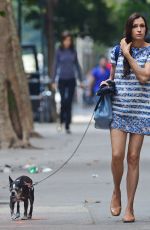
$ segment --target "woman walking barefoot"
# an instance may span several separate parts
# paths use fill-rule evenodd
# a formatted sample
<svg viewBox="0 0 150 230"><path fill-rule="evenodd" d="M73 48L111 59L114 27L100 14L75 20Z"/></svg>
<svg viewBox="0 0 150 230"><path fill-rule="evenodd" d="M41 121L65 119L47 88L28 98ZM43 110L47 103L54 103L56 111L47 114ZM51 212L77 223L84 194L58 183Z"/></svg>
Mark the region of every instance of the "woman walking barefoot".
<svg viewBox="0 0 150 230"><path fill-rule="evenodd" d="M123 220L126 223L135 221L134 210L134 200L139 178L139 168L140 154L143 142L144 135L150 135L150 44L145 41L145 37L148 31L147 23L144 17L138 13L134 13L127 20L125 31L125 38L121 40L118 61L115 61L115 51L116 47L113 48L111 56L112 64L110 79L115 81L116 85L116 94L113 99L113 118L110 129L112 149L112 161L111 165L114 184L114 188L110 208L112 215L117 217L121 212L121 193L120 186L124 170L125 149L126 147L127 135L129 135L129 140L127 154L127 163L128 165L126 182L127 194L127 203ZM106 82L102 82L102 84L107 84Z"/></svg>

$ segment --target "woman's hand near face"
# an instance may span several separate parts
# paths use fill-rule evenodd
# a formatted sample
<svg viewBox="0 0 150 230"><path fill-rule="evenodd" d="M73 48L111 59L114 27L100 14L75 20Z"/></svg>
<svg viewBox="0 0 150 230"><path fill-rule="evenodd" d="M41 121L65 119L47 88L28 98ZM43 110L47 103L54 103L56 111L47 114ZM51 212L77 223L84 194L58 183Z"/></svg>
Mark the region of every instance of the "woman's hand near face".
<svg viewBox="0 0 150 230"><path fill-rule="evenodd" d="M125 38L123 38L120 43L120 46L124 56L127 57L129 54L130 56L130 49L132 42L128 43L127 43Z"/></svg>
<svg viewBox="0 0 150 230"><path fill-rule="evenodd" d="M143 84L144 84L148 81L150 80L150 63L148 62L146 63L144 67L140 67L136 60L130 55L129 51L132 43L127 44L125 40L126 39L122 39L120 43L120 46L122 50L123 54L127 59L129 63L131 68L135 74L137 79Z"/></svg>

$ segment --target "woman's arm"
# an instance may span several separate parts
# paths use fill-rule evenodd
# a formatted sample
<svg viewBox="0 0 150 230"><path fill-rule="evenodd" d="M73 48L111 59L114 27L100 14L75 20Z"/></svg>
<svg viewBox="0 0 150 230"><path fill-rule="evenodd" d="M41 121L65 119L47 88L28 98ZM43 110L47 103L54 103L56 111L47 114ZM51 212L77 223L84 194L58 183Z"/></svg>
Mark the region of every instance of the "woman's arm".
<svg viewBox="0 0 150 230"><path fill-rule="evenodd" d="M149 79L150 81L150 63L146 63L144 68L141 68L137 63L134 58L130 55L130 53L126 55L126 57L130 65L130 66L135 74L137 78L141 83L146 83Z"/></svg>
<svg viewBox="0 0 150 230"><path fill-rule="evenodd" d="M136 61L130 54L129 50L130 50L131 43L127 44L125 40L126 39L122 39L120 45L121 43L121 47L123 54L127 59L130 65L130 66L135 74L137 78L140 82L144 84L145 83L149 80L150 80L150 64L148 61L145 65L144 68L140 67Z"/></svg>
<svg viewBox="0 0 150 230"><path fill-rule="evenodd" d="M100 85L104 85L102 84L108 85L107 81L110 80L114 80L115 75L116 65L114 64L113 63L111 67L109 79L105 81L102 81Z"/></svg>
<svg viewBox="0 0 150 230"><path fill-rule="evenodd" d="M114 80L115 73L116 67L116 65L112 64L110 72L110 75L109 80Z"/></svg>

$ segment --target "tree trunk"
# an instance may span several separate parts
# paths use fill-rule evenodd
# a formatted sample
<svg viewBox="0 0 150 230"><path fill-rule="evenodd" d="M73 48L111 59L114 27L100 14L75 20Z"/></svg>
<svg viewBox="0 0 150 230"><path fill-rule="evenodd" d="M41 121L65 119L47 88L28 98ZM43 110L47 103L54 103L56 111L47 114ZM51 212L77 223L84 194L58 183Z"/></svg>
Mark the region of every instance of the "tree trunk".
<svg viewBox="0 0 150 230"><path fill-rule="evenodd" d="M11 0L0 0L0 12L4 12L0 17L0 35L1 39L0 52L0 147L26 146L28 146L29 142L29 138L30 134L33 129L33 121L32 114L31 105L29 97L28 84L27 79L24 72L19 42L11 3Z"/></svg>
<svg viewBox="0 0 150 230"><path fill-rule="evenodd" d="M57 2L57 0L47 0L47 6L46 23L46 34L47 38L48 54L48 74L51 79L52 77L52 73L54 58L54 48L55 44L54 37L54 9ZM53 91L52 94L52 105L51 112L52 120L55 121L56 121L57 118L56 107L54 96L55 96Z"/></svg>
<svg viewBox="0 0 150 230"><path fill-rule="evenodd" d="M54 15L53 10L54 12L54 1L52 0L47 0L47 29L46 33L47 31L47 35L48 51L48 71L50 78L52 74L53 61L54 57L54 18L53 20Z"/></svg>

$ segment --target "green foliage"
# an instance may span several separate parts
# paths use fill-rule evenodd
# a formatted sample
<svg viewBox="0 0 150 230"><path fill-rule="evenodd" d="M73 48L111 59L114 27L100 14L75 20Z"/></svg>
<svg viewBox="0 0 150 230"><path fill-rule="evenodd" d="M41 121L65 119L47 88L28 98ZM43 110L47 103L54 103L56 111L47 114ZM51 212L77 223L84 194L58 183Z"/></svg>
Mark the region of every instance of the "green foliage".
<svg viewBox="0 0 150 230"><path fill-rule="evenodd" d="M76 1L68 0L52 0L57 2L56 7L54 7L54 18L53 20L55 29L55 33L57 38L59 37L61 32L66 29L70 30L75 34L81 33L82 34L88 34L94 38L98 42L107 43L111 43L113 37L113 33L115 26L111 22L109 15L110 15L111 11L106 5L104 1L100 0L80 0ZM47 4L46 4L48 0L39 1L31 0L25 0L24 4L28 5L25 17L27 22L32 21L35 28L41 27L40 17L44 17L44 21L46 22L46 8ZM109 36L107 35L109 30Z"/></svg>
<svg viewBox="0 0 150 230"><path fill-rule="evenodd" d="M150 25L150 4L148 1L144 0L125 0L120 4L116 6L117 5L112 5L112 19L114 23L116 26L116 37L118 37L120 39L123 35L125 24L127 19L132 13L136 12L140 13L144 16L145 16L149 25Z"/></svg>
<svg viewBox="0 0 150 230"><path fill-rule="evenodd" d="M88 34L98 43L108 45L118 42L123 35L124 25L129 15L135 12L139 12L143 14L147 19L150 25L150 0L87 0L76 0L78 1L68 0L24 0L24 10L25 18L27 22L31 22L35 29L39 29L43 24L47 24L46 14L47 10L47 2L52 1L56 3L54 9L54 16L53 20L55 31L56 38L59 38L61 32L66 29L71 30L75 34Z"/></svg>
<svg viewBox="0 0 150 230"><path fill-rule="evenodd" d="M111 41L113 33L114 27L110 21L109 20L109 15L110 11L106 6L104 2L100 0L84 0L76 1L66 0L62 0L64 1L60 1L58 6L56 10L56 12L58 19L56 23L56 28L58 29L59 33L63 30L66 29L73 30L77 32L86 33L84 34L89 33L96 41L101 42L107 43ZM61 15L61 20L59 20L59 15ZM109 37L108 34L108 30L109 32Z"/></svg>

